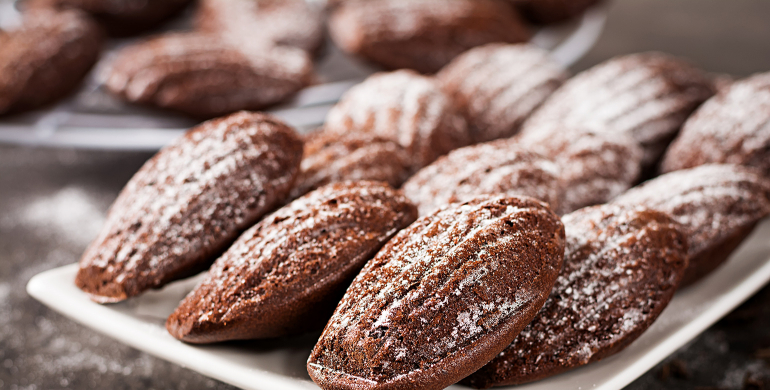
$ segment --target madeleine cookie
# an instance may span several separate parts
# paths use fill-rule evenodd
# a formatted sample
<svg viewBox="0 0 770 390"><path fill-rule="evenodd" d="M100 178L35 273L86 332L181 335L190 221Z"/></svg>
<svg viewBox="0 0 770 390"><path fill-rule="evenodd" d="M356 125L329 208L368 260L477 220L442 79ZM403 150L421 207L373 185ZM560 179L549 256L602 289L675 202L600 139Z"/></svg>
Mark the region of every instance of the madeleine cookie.
<svg viewBox="0 0 770 390"><path fill-rule="evenodd" d="M398 142L409 152L412 160L411 166L414 171L432 162L437 158L454 149L470 144L471 140L465 120L454 109L451 102L432 78L422 76L412 71L402 70L394 72L375 74L349 90L327 115L325 129L332 134L345 134L351 132L365 133Z"/></svg>
<svg viewBox="0 0 770 390"><path fill-rule="evenodd" d="M101 49L102 41L101 33L98 27L84 15L76 11L56 12L49 10L35 10L25 14L20 29L0 33L0 115L33 109L48 104L61 98L74 91L97 60Z"/></svg>
<svg viewBox="0 0 770 390"><path fill-rule="evenodd" d="M529 33L512 7L500 0L379 0L375 1L346 1L334 10L329 22L330 34L337 45L345 51L381 65L387 69L413 69L423 73L435 73L457 56L471 48L493 42L519 43L529 40Z"/></svg>
<svg viewBox="0 0 770 390"><path fill-rule="evenodd" d="M563 67L550 58L548 52L531 45L522 44L516 45L494 43L472 49L456 58L436 75L443 89L466 119L475 143L510 137L517 133L523 123L567 78L567 74Z"/></svg>
<svg viewBox="0 0 770 390"><path fill-rule="evenodd" d="M657 318L673 297L687 267L687 248L685 235L680 231L681 226L662 213L641 208L626 208L610 205L603 205L579 210L563 217L566 233L564 266L547 302L535 318L502 353L462 383L479 388L521 384L545 378L610 356L622 350L642 334Z"/></svg>
<svg viewBox="0 0 770 390"><path fill-rule="evenodd" d="M524 125L522 132L537 131L545 124L552 122L565 128L590 128L597 131L628 133L644 148L644 161L646 168L654 165L689 115L704 101L715 93L711 78L704 73L685 62L661 53L641 53L614 58L577 75L568 81L545 102Z"/></svg>
<svg viewBox="0 0 770 390"><path fill-rule="evenodd" d="M214 36L195 33L165 35L126 47L118 53L105 77L105 85L110 92L126 101L175 110L197 118L210 118L246 109L258 110L285 100L309 84L313 78L312 62L306 53L298 49L284 48L252 48L247 51L230 46Z"/></svg>
<svg viewBox="0 0 770 390"><path fill-rule="evenodd" d="M667 213L676 221L681 223L688 238L690 262L683 281L684 285L692 284L718 267L751 232L758 221L770 214L770 183L755 170L733 165L704 165L695 168L668 173L630 190L613 201L618 204L634 206L639 205Z"/></svg>
<svg viewBox="0 0 770 390"><path fill-rule="evenodd" d="M80 261L76 284L98 302L116 302L202 271L244 230L286 199L297 173L302 155L302 141L292 129L277 119L264 114L241 112L228 117L206 122L191 130L183 137L163 149L145 164L128 183L112 206L100 234L88 248Z"/></svg>
<svg viewBox="0 0 770 390"><path fill-rule="evenodd" d="M766 177L770 177L770 73L762 73L724 87L717 95L706 102L685 124L679 136L670 146L662 163L662 172L669 172L710 163L727 163L750 166L762 171Z"/></svg>
<svg viewBox="0 0 770 390"><path fill-rule="evenodd" d="M420 219L398 234L367 264L348 289L312 352L307 365L311 378L324 389L443 389L480 368L510 343L538 312L549 295L561 267L564 253L564 230L560 219L542 203L529 198L490 197L477 199Z"/></svg>
<svg viewBox="0 0 770 390"><path fill-rule="evenodd" d="M292 199L299 197L310 191L330 183L351 180L363 180L384 182L397 189L409 177L411 160L406 150L398 142L362 133L349 133L341 135L321 131L311 135L306 141L304 156L301 166L300 173L291 194Z"/></svg>
<svg viewBox="0 0 770 390"><path fill-rule="evenodd" d="M243 234L224 255L215 262L207 276L184 300L167 321L166 327L173 336L186 342L207 343L229 340L277 337L322 328L353 277L387 240L416 219L418 210L399 192L384 184L371 182L345 182L332 184L312 192L277 211Z"/></svg>
<svg viewBox="0 0 770 390"><path fill-rule="evenodd" d="M466 147L454 151L419 171L404 184L404 192L419 208L421 215L427 215L448 204L468 201L483 195L529 196L547 203L555 210L558 205L560 195L559 170L556 164L544 157L511 144L508 140L500 140L492 142Z"/></svg>

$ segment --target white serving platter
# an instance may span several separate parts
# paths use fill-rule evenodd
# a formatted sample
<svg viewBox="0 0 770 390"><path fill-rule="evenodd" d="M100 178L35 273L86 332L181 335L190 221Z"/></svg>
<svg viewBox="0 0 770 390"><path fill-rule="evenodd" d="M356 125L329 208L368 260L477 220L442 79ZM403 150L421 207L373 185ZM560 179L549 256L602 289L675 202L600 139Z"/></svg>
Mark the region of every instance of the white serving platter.
<svg viewBox="0 0 770 390"><path fill-rule="evenodd" d="M189 290L194 287L197 278L191 278L119 304L101 305L92 302L73 283L78 266L74 264L44 272L32 278L27 286L28 293L47 306L84 325L138 349L230 384L246 389L261 390L284 389L290 390L317 389L306 373L305 364L318 333L295 338L245 342L235 342L210 346L193 346L177 341L166 332L164 326L165 319ZM764 221L722 267L697 284L678 292L668 307L648 331L621 353L596 363L541 381L514 388L518 390L575 389L617 390L624 387L691 340L754 294L770 280L770 217ZM465 387L451 386L456 390Z"/></svg>

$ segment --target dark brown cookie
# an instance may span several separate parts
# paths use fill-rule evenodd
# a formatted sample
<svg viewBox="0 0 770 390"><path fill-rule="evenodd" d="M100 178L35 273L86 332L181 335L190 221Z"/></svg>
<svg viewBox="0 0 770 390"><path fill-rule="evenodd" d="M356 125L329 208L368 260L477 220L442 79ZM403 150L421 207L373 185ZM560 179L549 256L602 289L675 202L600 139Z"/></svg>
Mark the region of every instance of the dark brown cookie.
<svg viewBox="0 0 770 390"><path fill-rule="evenodd" d="M532 22L539 24L550 24L563 22L579 16L591 7L601 2L603 0L508 0L514 2L524 18Z"/></svg>
<svg viewBox="0 0 770 390"><path fill-rule="evenodd" d="M310 136L306 142L304 156L301 166L301 170L292 193L291 197L296 198L310 191L330 183L351 180L364 180L385 182L397 189L409 177L411 166L411 160L409 154L402 146L395 141L360 133L350 133L339 135L321 131Z"/></svg>
<svg viewBox="0 0 770 390"><path fill-rule="evenodd" d="M770 214L770 183L755 170L733 165L704 165L695 168L668 173L630 190L613 201L618 204L635 206L639 205L667 213L676 221L681 223L688 238L690 263L682 285L689 285L702 278L724 262L730 254L751 232L758 221Z"/></svg>
<svg viewBox="0 0 770 390"><path fill-rule="evenodd" d="M641 148L630 135L622 133L604 132L597 132L586 129L566 129L556 126L549 129L528 132L517 137L512 141L520 147L540 154L551 159L559 166L560 200L557 210L560 215L566 214L584 207L605 203L621 194L638 182L641 173L643 153Z"/></svg>
<svg viewBox="0 0 770 390"><path fill-rule="evenodd" d="M292 129L275 118L264 114L242 112L227 117L207 122L191 130L183 137L154 156L130 180L111 208L102 231L86 251L81 260L76 285L98 302L116 302L139 294L148 289L160 287L174 280L193 275L205 269L240 233L285 199L289 192L299 168L302 152L302 141Z"/></svg>
<svg viewBox="0 0 770 390"><path fill-rule="evenodd" d="M412 71L403 70L395 72L375 74L360 84L350 89L329 113L326 119L325 128L332 134L345 134L349 132L365 133L399 142L411 154L413 170L417 170L452 150L469 144L471 140L465 120L453 107L451 102L432 78L422 76Z"/></svg>
<svg viewBox="0 0 770 390"><path fill-rule="evenodd" d="M529 33L512 7L499 0L380 0L376 1L347 1L336 8L330 19L330 34L339 47L345 51L362 57L390 69L408 68L424 73L435 73L457 56L471 48L493 42L519 43L529 40Z"/></svg>
<svg viewBox="0 0 770 390"><path fill-rule="evenodd" d="M560 198L559 171L557 165L549 159L511 144L507 139L466 147L454 151L419 171L404 184L404 192L419 208L421 215L427 215L448 204L467 201L483 195L529 196L547 203L555 210Z"/></svg>
<svg viewBox="0 0 770 390"><path fill-rule="evenodd" d="M480 368L510 343L538 312L549 295L561 267L564 252L564 230L560 220L546 205L530 198L491 197L477 199L420 219L394 237L364 268L347 291L308 359L308 370L312 379L324 389L442 389Z"/></svg>
<svg viewBox="0 0 770 390"><path fill-rule="evenodd" d="M314 8L305 0L200 0L197 18L197 25L200 30L214 33L227 40L237 43L247 41L261 41L268 46L274 45L295 47L312 53L318 50L324 40L324 27L321 11Z"/></svg>
<svg viewBox="0 0 770 390"><path fill-rule="evenodd" d="M456 58L437 75L442 87L468 122L470 130L475 142L485 142L500 138L507 138L517 133L523 123L567 78L567 74L563 67L550 58L548 52L531 45L522 44L514 45L495 43L472 49Z"/></svg>
<svg viewBox="0 0 770 390"><path fill-rule="evenodd" d="M366 182L346 182L332 184L312 192L277 211L243 234L224 255L215 262L207 276L185 299L167 321L166 327L173 336L186 342L207 343L229 340L267 338L294 334L323 327L351 280L386 241L417 218L417 210L400 192L382 183Z"/></svg>
<svg viewBox="0 0 770 390"><path fill-rule="evenodd" d="M164 35L127 47L118 53L104 78L107 89L117 96L129 102L138 103L176 110L197 118L210 118L245 109L258 110L285 100L309 84L313 77L312 63L304 51L291 48L252 48L241 50L228 45L215 36L193 33Z"/></svg>
<svg viewBox="0 0 770 390"><path fill-rule="evenodd" d="M21 9L33 9L52 8L61 10L70 9L75 9L83 11L89 14L98 21L109 34L120 36L138 33L156 27L162 22L178 13L192 0L20 0Z"/></svg>
<svg viewBox="0 0 770 390"><path fill-rule="evenodd" d="M522 132L537 131L546 123L553 122L566 128L587 127L600 131L628 133L644 148L644 164L649 167L656 163L691 112L714 93L713 81L705 73L678 59L661 53L642 53L614 58L579 74L567 82L546 101L524 125Z"/></svg>
<svg viewBox="0 0 770 390"><path fill-rule="evenodd" d="M98 26L77 11L57 12L46 10L39 10L25 14L21 28L0 34L0 115L32 109L53 102L72 92L79 84L97 60L101 49L102 39Z"/></svg>
<svg viewBox="0 0 770 390"><path fill-rule="evenodd" d="M680 231L681 226L662 213L641 208L626 208L610 205L603 205L579 210L564 217L566 240L564 267L549 298L543 308L512 344L480 370L462 382L477 388L521 384L545 378L610 356L622 350L642 334L657 318L673 297L687 266L687 248L685 235Z"/></svg>
<svg viewBox="0 0 770 390"><path fill-rule="evenodd" d="M727 163L750 166L757 168L770 178L770 73L762 73L748 78L725 87L714 97L705 103L684 125L681 133L668 150L662 164L662 172L669 172L710 163Z"/></svg>

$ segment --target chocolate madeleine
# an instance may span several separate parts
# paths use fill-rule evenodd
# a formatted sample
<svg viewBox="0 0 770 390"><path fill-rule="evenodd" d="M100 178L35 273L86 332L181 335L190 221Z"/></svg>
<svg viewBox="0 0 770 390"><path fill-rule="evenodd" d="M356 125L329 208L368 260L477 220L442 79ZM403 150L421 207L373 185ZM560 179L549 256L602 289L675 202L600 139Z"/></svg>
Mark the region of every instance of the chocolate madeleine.
<svg viewBox="0 0 770 390"><path fill-rule="evenodd" d="M357 55L389 69L413 69L422 73L435 73L457 56L474 47L495 42L515 43L526 42L530 35L514 9L503 1L495 0L379 0L375 1L345 1L334 10L329 21L330 34L337 45L346 52Z"/></svg>
<svg viewBox="0 0 770 390"><path fill-rule="evenodd" d="M207 276L185 299L167 321L166 328L175 337L186 342L206 343L238 339L270 338L323 328L352 278L388 239L417 218L416 208L398 191L382 183L366 182L345 182L328 185L312 192L277 211L243 234L227 252L215 262Z"/></svg>
<svg viewBox="0 0 770 390"><path fill-rule="evenodd" d="M398 189L409 176L410 172L411 160L409 154L401 145L394 141L364 133L331 134L325 131L320 131L311 135L306 141L304 157L302 162L299 176L291 195L292 199L299 197L310 191L330 183L352 180L363 180L384 182Z"/></svg>
<svg viewBox="0 0 770 390"><path fill-rule="evenodd" d="M603 205L579 210L563 217L566 233L564 267L548 300L535 318L518 336L513 343L480 370L461 382L477 388L521 384L545 378L610 356L622 350L642 334L657 318L672 298L682 278L687 265L686 237L678 224L665 214L641 208L626 208L613 205Z"/></svg>
<svg viewBox="0 0 770 390"><path fill-rule="evenodd" d="M642 168L643 151L630 135L621 133L593 131L589 129L575 128L565 129L559 126L555 126L548 129L528 132L517 137L512 141L520 147L540 154L553 160L559 166L560 198L556 210L561 216L584 207L605 203L625 192L640 180Z"/></svg>
<svg viewBox="0 0 770 390"><path fill-rule="evenodd" d="M670 146L662 163L662 172L669 172L710 163L726 163L750 166L762 171L765 176L770 178L770 72L756 75L724 87L717 95L703 104L693 116L688 119L678 137Z"/></svg>
<svg viewBox="0 0 770 390"><path fill-rule="evenodd" d="M697 107L716 92L711 78L702 71L679 59L660 53L641 53L614 58L577 75L568 81L547 100L523 126L522 132L538 131L546 124L552 122L565 128L588 127L596 131L628 133L644 148L644 163L646 167L655 165L684 122Z"/></svg>
<svg viewBox="0 0 770 390"><path fill-rule="evenodd" d="M426 215L451 203L468 201L478 196L487 195L529 196L547 203L554 209L558 206L560 195L559 170L556 164L547 158L514 145L509 140L499 140L493 142L460 148L441 158L418 172L404 184L404 193L419 207L421 215Z"/></svg>
<svg viewBox="0 0 770 390"><path fill-rule="evenodd" d="M456 58L436 75L443 89L447 93L468 122L471 134L475 143L510 137L516 134L525 120L567 79L567 74L563 67L550 58L548 52L531 45L494 43L472 49Z"/></svg>
<svg viewBox="0 0 770 390"><path fill-rule="evenodd" d="M689 265L682 283L686 286L697 281L718 267L751 232L758 221L770 214L770 182L753 169L732 165L703 165L695 168L668 173L632 189L615 199L614 203L633 206L639 205L667 213L676 221L681 223L688 239L689 249Z"/></svg>
<svg viewBox="0 0 770 390"><path fill-rule="evenodd" d="M398 142L410 153L412 160L412 170L415 171L454 149L471 144L471 139L465 121L459 113L455 111L450 100L441 90L437 82L432 79L408 70L376 74L349 90L327 115L325 129L332 134L342 135L351 132L365 133Z"/></svg>
<svg viewBox="0 0 770 390"><path fill-rule="evenodd" d="M239 47L232 46L212 35L193 33L177 33L160 36L126 47L117 54L105 76L105 85L110 92L125 101L175 110L197 118L209 118L231 113L240 110L257 110L284 101L309 84L314 77L312 64L307 54L301 50L292 48Z"/></svg>
<svg viewBox="0 0 770 390"><path fill-rule="evenodd" d="M308 359L308 371L312 379L324 389L442 389L477 370L509 344L540 310L552 288L561 267L564 253L564 230L560 220L546 205L531 198L503 197L489 197L476 199L419 219L388 242L364 268L347 291Z"/></svg>
<svg viewBox="0 0 770 390"><path fill-rule="evenodd" d="M49 10L37 10L24 15L22 26L18 29L0 33L0 114L13 113L37 108L55 101L74 91L97 60L102 46L102 35L97 25L77 11L56 12Z"/></svg>
<svg viewBox="0 0 770 390"><path fill-rule="evenodd" d="M205 270L224 249L243 231L284 200L288 194L298 171L302 154L302 141L292 129L276 118L263 114L243 112L207 122L191 130L183 137L163 149L145 164L128 183L110 209L105 226L83 255L75 283L95 301L103 303L120 301L152 288L159 288L170 282Z"/></svg>

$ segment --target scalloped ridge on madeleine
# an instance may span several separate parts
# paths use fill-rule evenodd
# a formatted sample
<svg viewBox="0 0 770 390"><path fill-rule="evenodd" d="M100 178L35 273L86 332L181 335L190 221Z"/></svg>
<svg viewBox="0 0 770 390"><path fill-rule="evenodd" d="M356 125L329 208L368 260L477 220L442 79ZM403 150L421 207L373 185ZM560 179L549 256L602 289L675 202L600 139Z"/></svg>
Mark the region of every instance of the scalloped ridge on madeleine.
<svg viewBox="0 0 770 390"><path fill-rule="evenodd" d="M387 240L417 218L416 208L400 193L382 182L338 182L321 188L298 199L274 213L243 234L227 252L215 262L207 276L185 299L166 322L167 329L175 337L186 342L203 343L229 340L277 337L322 328L353 277Z"/></svg>
<svg viewBox="0 0 770 390"><path fill-rule="evenodd" d="M564 251L564 229L560 219L544 204L530 197L480 197L421 218L397 235L367 264L348 289L308 360L308 370L312 379L324 389L441 389L467 376L482 366L508 345L539 311L551 291L562 264Z"/></svg>
<svg viewBox="0 0 770 390"><path fill-rule="evenodd" d="M291 128L272 116L256 113L240 112L227 117L206 122L188 131L186 135L160 151L141 168L128 183L111 207L102 231L84 253L76 279L76 285L98 302L116 302L137 295L150 288L158 288L171 281L195 274L205 269L239 234L285 199L298 173L304 143Z"/></svg>

